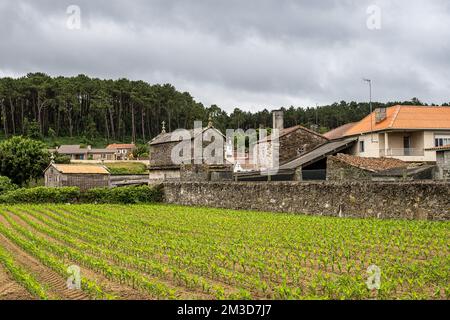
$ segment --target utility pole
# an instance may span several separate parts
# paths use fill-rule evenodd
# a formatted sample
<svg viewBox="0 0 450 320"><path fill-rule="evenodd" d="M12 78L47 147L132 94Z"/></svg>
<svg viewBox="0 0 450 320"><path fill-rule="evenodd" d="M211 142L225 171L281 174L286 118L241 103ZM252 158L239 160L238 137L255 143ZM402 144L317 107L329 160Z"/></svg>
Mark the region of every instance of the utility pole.
<svg viewBox="0 0 450 320"><path fill-rule="evenodd" d="M370 79L365 79L364 77L363 81L367 82L369 86L369 103L371 119L370 118L371 134L371 139L372 143L374 142L373 135L373 118L372 101L372 80Z"/></svg>

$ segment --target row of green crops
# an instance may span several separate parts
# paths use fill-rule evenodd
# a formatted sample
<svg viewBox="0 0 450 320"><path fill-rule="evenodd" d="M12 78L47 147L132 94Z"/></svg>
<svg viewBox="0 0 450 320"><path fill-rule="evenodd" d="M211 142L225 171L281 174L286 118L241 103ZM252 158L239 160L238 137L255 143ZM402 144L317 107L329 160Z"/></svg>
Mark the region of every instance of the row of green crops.
<svg viewBox="0 0 450 320"><path fill-rule="evenodd" d="M44 287L37 281L35 277L20 266L16 264L14 259L4 248L0 247L0 264L10 273L14 280L15 280L20 284L33 296L40 299L44 300L48 300L48 295Z"/></svg>
<svg viewBox="0 0 450 320"><path fill-rule="evenodd" d="M449 222L340 219L292 215L159 205L20 205L0 208L1 213L13 228L11 232L29 240L43 251L56 257L68 257L74 261L106 276L112 280L139 289L159 299L181 298L254 299L373 299L449 299ZM366 283L368 276L367 270L373 264L381 269L381 288L375 291L368 289ZM14 219L20 219L27 227L16 223Z"/></svg>

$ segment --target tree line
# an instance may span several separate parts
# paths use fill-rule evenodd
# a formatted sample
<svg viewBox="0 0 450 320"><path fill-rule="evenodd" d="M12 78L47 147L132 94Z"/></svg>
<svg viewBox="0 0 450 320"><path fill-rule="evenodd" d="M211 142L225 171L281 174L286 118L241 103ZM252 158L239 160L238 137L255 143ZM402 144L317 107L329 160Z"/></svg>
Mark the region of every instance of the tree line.
<svg viewBox="0 0 450 320"><path fill-rule="evenodd" d="M228 128L249 128L270 127L272 123L272 116L270 111L266 109L256 112L246 112L237 107L230 115L216 105L205 107L202 103L196 102L188 92L179 92L171 84L158 84L152 85L143 81L133 81L126 79L106 80L80 75L73 77L51 77L43 73L31 73L24 77L18 78L0 78L0 131L6 137L17 135L31 136L82 137L89 139L103 138L109 141L147 141L161 132L161 122L166 122L166 130L170 131L180 128L191 129L195 120L200 120L206 123L211 115L216 127L223 131ZM290 106L285 108L285 127L300 124L306 126L317 125L323 132L349 122L358 121L369 113L369 103L341 102L315 108ZM411 101L383 103L374 103L373 107L391 106L395 104L424 104L414 97Z"/></svg>

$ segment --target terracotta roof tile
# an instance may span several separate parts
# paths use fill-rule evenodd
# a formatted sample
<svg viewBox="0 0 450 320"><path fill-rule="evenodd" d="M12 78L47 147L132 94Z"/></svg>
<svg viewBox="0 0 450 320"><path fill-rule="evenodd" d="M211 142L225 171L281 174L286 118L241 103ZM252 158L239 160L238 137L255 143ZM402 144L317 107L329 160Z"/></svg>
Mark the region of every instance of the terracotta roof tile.
<svg viewBox="0 0 450 320"><path fill-rule="evenodd" d="M356 135L373 131L404 129L450 129L450 107L411 106L397 105L386 109L386 114L387 116L385 120L379 123L376 123L374 114L368 116L357 123L345 132L345 136Z"/></svg>
<svg viewBox="0 0 450 320"><path fill-rule="evenodd" d="M433 148L425 149L428 151L445 151L450 150L450 144L448 145Z"/></svg>
<svg viewBox="0 0 450 320"><path fill-rule="evenodd" d="M134 149L136 147L135 144L111 144L107 146L106 149Z"/></svg>
<svg viewBox="0 0 450 320"><path fill-rule="evenodd" d="M341 126L330 131L322 135L331 140L342 138L348 130L349 130L358 123L356 122L352 122L354 123L349 123Z"/></svg>

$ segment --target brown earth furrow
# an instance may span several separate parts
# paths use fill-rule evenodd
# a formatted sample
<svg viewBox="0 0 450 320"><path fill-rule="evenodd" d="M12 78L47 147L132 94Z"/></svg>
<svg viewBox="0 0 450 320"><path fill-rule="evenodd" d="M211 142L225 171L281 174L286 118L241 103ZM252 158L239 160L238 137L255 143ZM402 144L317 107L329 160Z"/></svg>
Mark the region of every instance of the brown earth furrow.
<svg viewBox="0 0 450 320"><path fill-rule="evenodd" d="M66 300L83 299L88 299L88 296L80 291L71 290L67 288L66 280L50 268L41 263L38 259L31 255L8 239L7 237L0 233L0 240L4 248L13 255L16 262L29 272L32 273L39 282L48 287L47 289L50 299L62 299ZM0 216L0 221L5 227L12 228L4 218L5 217Z"/></svg>
<svg viewBox="0 0 450 320"><path fill-rule="evenodd" d="M108 286L112 289L112 293L119 295L119 299L145 300L154 299L156 298L149 296L134 288L114 282L101 275L106 283L109 282ZM198 290L192 291L184 287L178 286L174 283L159 278L154 280L156 280L165 284L169 287L176 290L179 295L179 299L211 299L214 297ZM60 245L68 245L56 239L35 229L19 217L11 213L10 215L17 223L31 231L35 234ZM24 211L21 211L31 220L36 223L46 227L51 227ZM81 271L85 270L85 275L90 275L94 277L99 274L82 267ZM130 266L130 269L137 271L144 275L150 280L154 277ZM118 267L118 264L111 259L106 259L107 262ZM81 243L89 244L80 239L76 239ZM98 256L91 253L86 254L93 256ZM229 290L237 291L235 289L230 287ZM218 284L225 285L225 284L218 282L215 283Z"/></svg>
<svg viewBox="0 0 450 320"><path fill-rule="evenodd" d="M151 300L156 298L143 292L126 285L121 284L110 280L101 274L91 270L83 266L80 266L81 276L94 281L99 285L107 292L113 295L122 300ZM54 242L59 245L67 245L54 238L35 229L19 217L18 216L8 212L13 220L21 226L32 232L36 235L41 237L48 241ZM25 212L22 212L31 220L36 223L42 224L43 223ZM66 264L71 265L76 265L76 263L69 261L65 260Z"/></svg>
<svg viewBox="0 0 450 320"><path fill-rule="evenodd" d="M31 295L28 291L12 278L12 277L4 267L0 263L0 300L35 300L36 298Z"/></svg>

